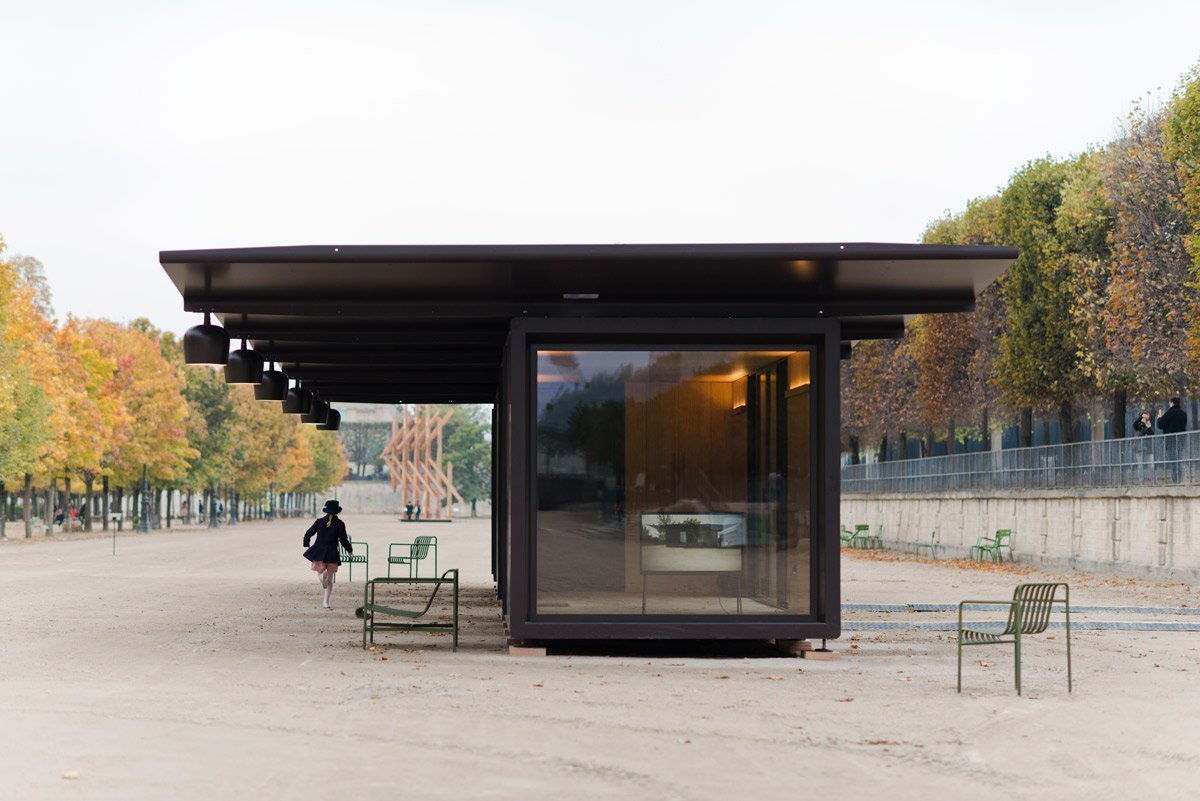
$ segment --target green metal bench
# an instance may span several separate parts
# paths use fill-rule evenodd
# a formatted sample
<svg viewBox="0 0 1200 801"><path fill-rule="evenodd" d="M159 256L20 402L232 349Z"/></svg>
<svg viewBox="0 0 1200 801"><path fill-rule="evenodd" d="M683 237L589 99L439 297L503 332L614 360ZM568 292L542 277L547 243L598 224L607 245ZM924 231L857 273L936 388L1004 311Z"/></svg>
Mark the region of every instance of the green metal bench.
<svg viewBox="0 0 1200 801"><path fill-rule="evenodd" d="M437 537L430 535L417 536L412 543L393 543L389 545L388 560L388 578L392 565L408 565L410 578L419 576L420 562L428 557L431 551L433 556L433 575L436 576L438 571L437 560Z"/></svg>
<svg viewBox="0 0 1200 801"><path fill-rule="evenodd" d="M985 555L993 562L1004 562L1003 551L1007 549L1009 556L1009 561L1012 562L1011 537L1013 532L1009 529L1001 529L996 532L995 537L981 536L970 549L970 557L983 562Z"/></svg>
<svg viewBox="0 0 1200 801"><path fill-rule="evenodd" d="M363 618L363 648L367 649L369 645L374 643L374 632L379 631L423 631L452 633L452 650L457 651L459 624L459 574L457 569L448 569L440 577L378 578L367 582L364 588L364 605L357 613ZM376 602L376 591L378 587L389 585L414 585L429 584L435 585L422 609L403 609ZM417 622L429 612L442 585L451 585L453 600L453 610L450 622ZM380 622L376 617L384 615L405 618L411 622Z"/></svg>
<svg viewBox="0 0 1200 801"><path fill-rule="evenodd" d="M352 554L346 551L340 543L338 546L339 554L342 564L347 564L349 573L347 581L352 581L353 573L353 565L362 563L366 579L369 580L369 545L365 542L351 541L351 545L356 551Z"/></svg>
<svg viewBox="0 0 1200 801"><path fill-rule="evenodd" d="M935 529L931 534L931 538L928 543L920 542L914 543L914 551L915 555L920 556L922 550L928 549L932 558L937 560L937 549L940 544L938 533Z"/></svg>
<svg viewBox="0 0 1200 801"><path fill-rule="evenodd" d="M1066 643L1068 690L1072 690L1069 597L1069 587L1065 582L1020 584L1016 587L1011 601L969 600L960 602L958 609L957 642L958 666L958 693L962 686L962 647L978 645L1014 644L1014 672L1017 694L1021 695L1021 645L1023 636L1041 634L1046 631L1054 604L1062 603L1066 618ZM1009 607L1007 622L975 622L963 623L963 609L968 603ZM1062 599L1057 598L1059 586L1065 591Z"/></svg>

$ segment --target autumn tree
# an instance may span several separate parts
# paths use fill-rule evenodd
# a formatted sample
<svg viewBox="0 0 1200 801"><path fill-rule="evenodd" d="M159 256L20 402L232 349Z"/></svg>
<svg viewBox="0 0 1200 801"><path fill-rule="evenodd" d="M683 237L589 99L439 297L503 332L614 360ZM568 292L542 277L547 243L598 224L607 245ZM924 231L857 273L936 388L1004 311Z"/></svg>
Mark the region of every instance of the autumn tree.
<svg viewBox="0 0 1200 801"><path fill-rule="evenodd" d="M453 405L452 415L443 432L445 438L444 461L453 465L453 482L460 495L470 503L472 517L477 516L477 500L491 498L492 465L491 426L490 407Z"/></svg>
<svg viewBox="0 0 1200 801"><path fill-rule="evenodd" d="M1197 308L1197 294L1191 279L1191 267L1185 243L1189 228L1182 206L1181 175L1166 155L1164 113L1146 112L1137 106L1129 119L1123 136L1107 149L1103 188L1116 216L1107 238L1112 252L1102 271L1108 285L1079 300L1080 319L1099 318L1093 327L1088 365L1097 378L1098 390L1113 393L1114 434L1123 436L1127 397L1146 398L1183 391L1194 381L1188 353L1188 333Z"/></svg>
<svg viewBox="0 0 1200 801"><path fill-rule="evenodd" d="M25 536L30 536L32 480L41 459L51 446L53 433L50 423L51 405L47 389L55 374L57 365L53 347L53 325L44 317L49 308L49 296L39 276L17 262L4 257L4 241L0 237L0 537L6 536L7 500L9 487L24 483L23 511L26 527Z"/></svg>

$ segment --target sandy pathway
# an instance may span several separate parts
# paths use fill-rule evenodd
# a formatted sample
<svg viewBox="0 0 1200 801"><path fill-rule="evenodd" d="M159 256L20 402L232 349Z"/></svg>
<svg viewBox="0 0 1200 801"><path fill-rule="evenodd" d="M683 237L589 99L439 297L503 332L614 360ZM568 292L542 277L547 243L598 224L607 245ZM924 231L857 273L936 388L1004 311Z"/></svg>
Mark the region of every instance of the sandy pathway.
<svg viewBox="0 0 1200 801"><path fill-rule="evenodd" d="M0 798L29 799L563 798L687 799L849 797L1075 799L1136 785L1140 798L1191 797L1200 773L1200 633L1081 632L1075 637L1076 692L1067 695L1061 638L1028 645L1022 699L1011 691L1011 651L974 651L963 696L954 693L954 651L944 635L932 632L865 633L835 643L841 661L663 655L509 657L494 607L484 601L490 589L486 521L399 525L389 518L347 516L352 536L372 542L372 564L382 567L387 543L425 532L439 535L441 566L459 566L471 597L460 652L451 654L447 637L382 635L387 647L364 653L353 611L361 584L338 584L333 613L320 610L320 589L300 560L302 523L292 522L120 537L115 558L108 539L0 544ZM845 602L951 602L974 594L1004 598L1024 575L850 555L845 561ZM1177 604L1195 602L1187 585L1073 576L1074 603Z"/></svg>

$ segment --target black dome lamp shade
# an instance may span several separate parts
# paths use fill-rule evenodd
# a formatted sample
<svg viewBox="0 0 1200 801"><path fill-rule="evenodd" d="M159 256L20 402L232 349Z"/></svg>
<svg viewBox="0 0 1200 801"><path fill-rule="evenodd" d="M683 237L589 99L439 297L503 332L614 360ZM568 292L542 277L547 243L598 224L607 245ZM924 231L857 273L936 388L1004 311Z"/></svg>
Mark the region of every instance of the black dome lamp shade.
<svg viewBox="0 0 1200 801"><path fill-rule="evenodd" d="M275 363L271 361L270 369L263 371L261 380L254 388L255 397L259 400L276 401L282 401L287 398L289 377L282 371L275 369Z"/></svg>
<svg viewBox="0 0 1200 801"><path fill-rule="evenodd" d="M301 423L315 424L319 425L324 424L327 420L330 409L329 403L318 398L314 398L309 412L301 416Z"/></svg>
<svg viewBox="0 0 1200 801"><path fill-rule="evenodd" d="M283 402L282 410L284 414L306 414L310 411L313 400L313 394L308 390L298 385L289 390Z"/></svg>
<svg viewBox="0 0 1200 801"><path fill-rule="evenodd" d="M262 381L263 375L264 360L258 353L246 347L246 339L242 338L240 348L229 354L224 370L226 384L258 384Z"/></svg>
<svg viewBox="0 0 1200 801"><path fill-rule="evenodd" d="M341 416L338 410L330 408L325 423L316 425L318 430L337 431L340 429L340 424Z"/></svg>
<svg viewBox="0 0 1200 801"><path fill-rule="evenodd" d="M185 363L191 365L223 365L228 361L230 339L224 328L211 324L211 314L205 311L204 323L190 328L185 332L182 340Z"/></svg>

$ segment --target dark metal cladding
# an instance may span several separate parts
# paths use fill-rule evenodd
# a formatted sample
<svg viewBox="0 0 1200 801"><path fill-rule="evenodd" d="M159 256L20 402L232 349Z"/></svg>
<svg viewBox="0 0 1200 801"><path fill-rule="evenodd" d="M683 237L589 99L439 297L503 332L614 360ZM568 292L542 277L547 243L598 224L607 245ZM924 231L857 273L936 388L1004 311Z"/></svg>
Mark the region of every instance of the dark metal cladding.
<svg viewBox="0 0 1200 801"><path fill-rule="evenodd" d="M341 416L339 410L330 408L326 421L322 424L317 425L318 430L336 431L340 429Z"/></svg>

